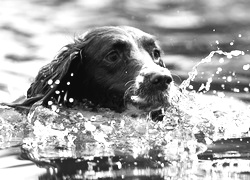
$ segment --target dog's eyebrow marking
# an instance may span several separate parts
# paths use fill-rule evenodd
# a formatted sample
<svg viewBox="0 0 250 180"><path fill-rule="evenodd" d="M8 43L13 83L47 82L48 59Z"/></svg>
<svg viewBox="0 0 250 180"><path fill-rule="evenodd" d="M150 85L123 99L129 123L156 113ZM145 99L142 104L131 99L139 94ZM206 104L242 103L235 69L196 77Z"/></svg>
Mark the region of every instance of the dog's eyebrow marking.
<svg viewBox="0 0 250 180"><path fill-rule="evenodd" d="M155 38L153 36L151 37L144 36L139 39L140 40L142 45L145 47L151 47L149 46L153 47L157 47Z"/></svg>
<svg viewBox="0 0 250 180"><path fill-rule="evenodd" d="M118 39L117 41L116 39L112 46L115 48L119 48L128 47L129 45L129 43L128 42L124 40Z"/></svg>

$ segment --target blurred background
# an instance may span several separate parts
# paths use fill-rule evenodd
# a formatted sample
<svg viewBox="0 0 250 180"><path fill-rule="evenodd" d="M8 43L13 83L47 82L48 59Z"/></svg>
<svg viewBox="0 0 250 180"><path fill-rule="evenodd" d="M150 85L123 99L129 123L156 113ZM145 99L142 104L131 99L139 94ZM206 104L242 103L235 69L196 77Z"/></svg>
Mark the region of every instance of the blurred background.
<svg viewBox="0 0 250 180"><path fill-rule="evenodd" d="M90 28L98 26L111 25L127 25L136 27L144 31L156 35L165 53L164 60L175 75L177 83L181 83L187 77L193 66L212 51L220 49L224 51L239 50L244 51L245 55L230 59L221 64L217 61L202 65L199 70L200 72L207 73L207 77L213 74L221 67L222 71L214 80L212 84L212 90L222 91L246 101L250 100L249 92L250 80L250 59L249 55L250 43L250 0L226 0L222 1L216 0L140 0L73 0L69 1L65 0L1 0L0 7L0 102L10 102L25 94L27 89L41 67L51 61L58 52L61 47L73 41L74 37L83 33ZM194 88L198 88L203 81L206 82L205 75L197 79L196 84L194 82Z"/></svg>

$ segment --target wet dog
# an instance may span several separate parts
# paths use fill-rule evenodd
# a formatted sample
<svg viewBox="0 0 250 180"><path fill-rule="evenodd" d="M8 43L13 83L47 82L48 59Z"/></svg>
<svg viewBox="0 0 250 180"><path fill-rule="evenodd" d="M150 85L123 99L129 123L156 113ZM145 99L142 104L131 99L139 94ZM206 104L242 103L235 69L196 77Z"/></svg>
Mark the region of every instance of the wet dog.
<svg viewBox="0 0 250 180"><path fill-rule="evenodd" d="M41 69L28 90L26 100L17 106L29 107L36 103L46 106L53 104L64 106L71 106L74 102L86 99L97 106L108 108L121 113L130 107L135 107L146 112L158 110L168 102L169 91L173 82L170 71L166 68L161 58L162 52L154 36L132 27L124 26L118 27L108 26L106 27L101 27L90 30L81 36L75 39L74 43L69 44L64 47L53 61Z"/></svg>

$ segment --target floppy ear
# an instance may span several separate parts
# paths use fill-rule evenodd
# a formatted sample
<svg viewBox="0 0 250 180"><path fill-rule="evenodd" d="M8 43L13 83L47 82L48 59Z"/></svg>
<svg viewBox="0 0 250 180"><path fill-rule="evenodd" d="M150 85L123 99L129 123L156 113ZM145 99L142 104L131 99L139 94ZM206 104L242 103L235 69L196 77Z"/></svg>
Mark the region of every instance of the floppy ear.
<svg viewBox="0 0 250 180"><path fill-rule="evenodd" d="M64 47L65 49L61 51L57 57L49 64L41 68L41 69L35 79L35 80L31 85L27 92L27 95L28 99L31 98L42 96L41 100L46 103L60 86L64 93L68 92L67 91L67 87L70 85L65 83L70 83L69 79L71 78L69 77L75 75L76 72L80 66L81 62L81 47L77 47L75 42L74 44L70 44ZM71 69L71 71L68 70Z"/></svg>
<svg viewBox="0 0 250 180"><path fill-rule="evenodd" d="M30 109L26 107L31 107L35 103L39 105L43 104L49 101L54 95L60 96L64 96L67 92L67 88L70 88L68 83L71 76L76 75L76 73L80 67L82 63L82 51L86 43L85 43L83 39L76 39L74 43L66 45L59 53L52 62L48 64L41 68L36 77L34 82L31 85L27 92L27 98L24 102L20 103L6 104L15 108ZM62 91L60 95L57 95L56 92L60 87L61 92Z"/></svg>

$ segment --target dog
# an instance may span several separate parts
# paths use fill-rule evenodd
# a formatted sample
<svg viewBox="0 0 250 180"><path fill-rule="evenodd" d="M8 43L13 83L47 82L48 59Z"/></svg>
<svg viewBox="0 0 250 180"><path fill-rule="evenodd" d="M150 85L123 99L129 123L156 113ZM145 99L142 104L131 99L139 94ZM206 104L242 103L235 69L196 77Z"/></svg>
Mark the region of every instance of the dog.
<svg viewBox="0 0 250 180"><path fill-rule="evenodd" d="M29 107L35 104L40 104L45 106L49 106L53 104L64 106L72 106L74 102L86 99L96 106L108 108L117 112L123 112L131 107L148 112L158 110L164 106L169 102L169 95L170 89L173 83L173 79L170 72L166 67L161 58L163 52L157 42L155 37L136 28L127 26L106 26L92 29L80 36L75 38L74 42L63 47L59 53L52 62L41 68L27 92L27 99L20 104L16 104L15 107Z"/></svg>

